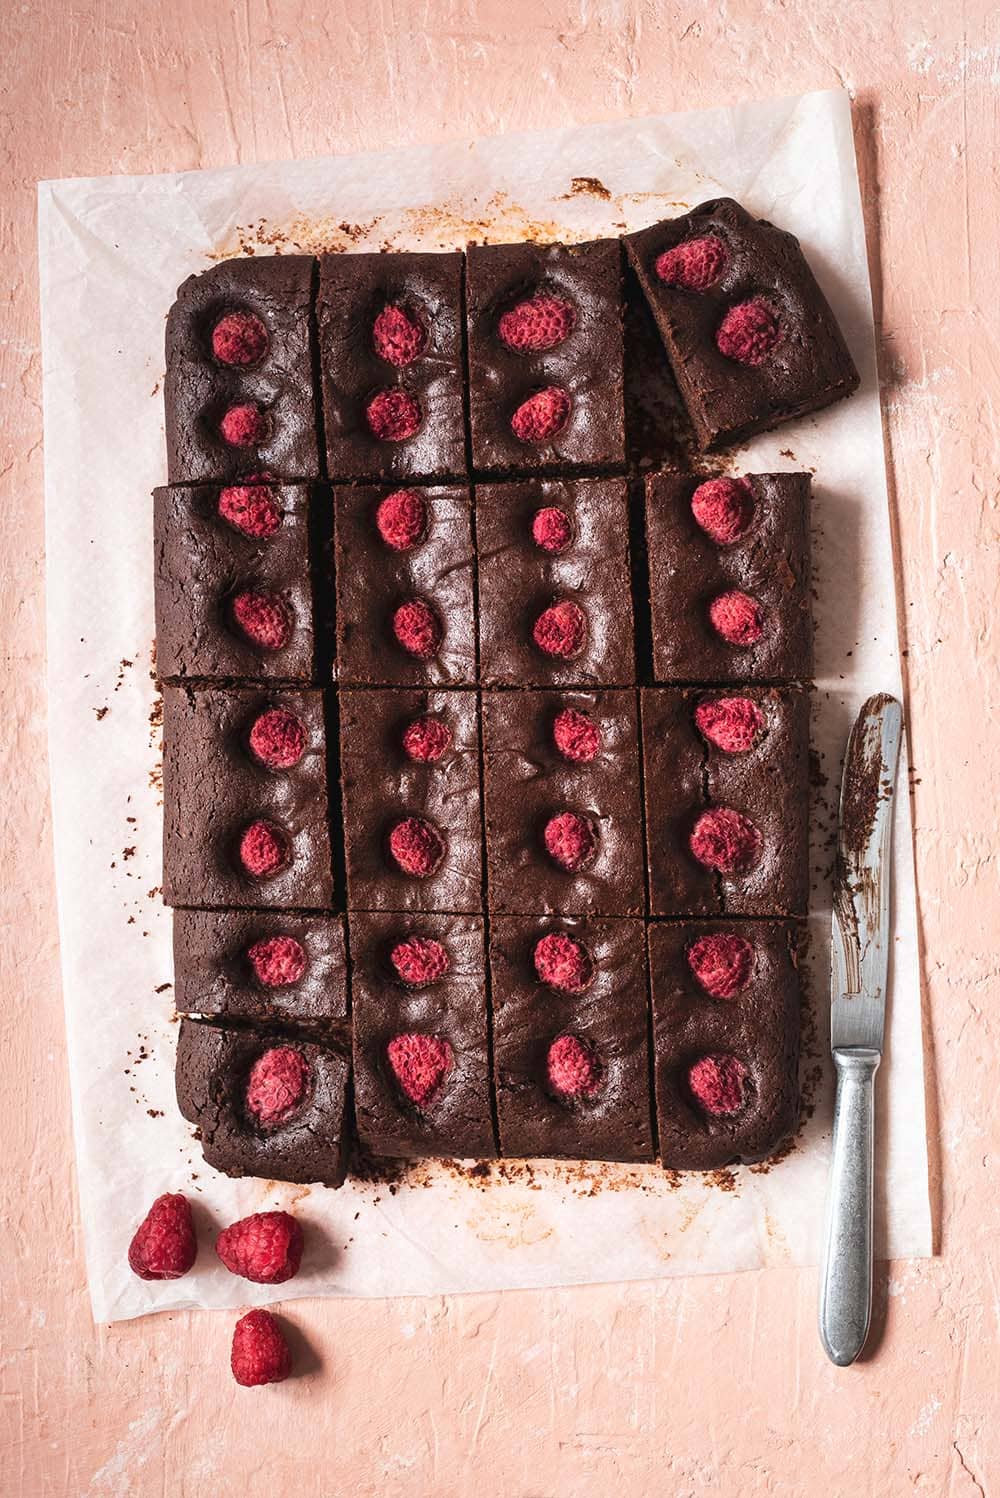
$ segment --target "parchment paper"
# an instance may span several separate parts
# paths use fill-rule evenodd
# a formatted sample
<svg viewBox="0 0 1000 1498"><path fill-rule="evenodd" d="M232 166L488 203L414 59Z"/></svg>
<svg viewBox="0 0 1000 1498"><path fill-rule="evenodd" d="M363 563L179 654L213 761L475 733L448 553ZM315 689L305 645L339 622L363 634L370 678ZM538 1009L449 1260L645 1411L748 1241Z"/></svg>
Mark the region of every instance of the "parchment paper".
<svg viewBox="0 0 1000 1498"><path fill-rule="evenodd" d="M50 750L64 988L78 1171L93 1311L98 1322L187 1305L219 1306L313 1294L381 1296L565 1284L816 1262L821 1227L828 1144L827 1030L830 808L849 722L870 690L900 691L893 569L865 248L847 95L827 92L739 107L408 151L194 173L39 184L44 383ZM546 1163L493 1166L485 1177L457 1164L419 1164L395 1182L350 1182L339 1192L226 1179L207 1168L173 1101L174 1019L169 914L161 905L158 709L152 671L151 487L165 479L161 394L164 315L180 280L224 254L302 248L460 248L468 239L583 238L637 228L723 192L800 236L864 375L856 398L752 443L735 457L739 471L810 467L814 472L818 671L813 734L828 784L818 792L813 827L817 863L809 983L818 1035L807 1039L806 1092L814 1111L792 1151L777 1165L675 1179L651 1167ZM881 1252L895 1257L931 1252L911 830L904 765L896 824L893 976L887 1057L881 1072ZM214 1259L209 1234L250 1210L292 1203L306 1226L309 1249L299 1278L271 1292L230 1276ZM196 1202L203 1247L196 1271L175 1283L143 1284L126 1268L126 1244L152 1198L165 1190L186 1190Z"/></svg>

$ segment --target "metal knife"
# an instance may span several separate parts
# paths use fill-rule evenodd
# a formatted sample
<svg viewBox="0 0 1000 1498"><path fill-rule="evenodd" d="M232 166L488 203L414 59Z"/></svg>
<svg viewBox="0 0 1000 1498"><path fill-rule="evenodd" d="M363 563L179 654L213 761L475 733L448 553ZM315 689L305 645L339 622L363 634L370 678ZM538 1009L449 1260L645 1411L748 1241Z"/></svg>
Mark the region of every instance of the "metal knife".
<svg viewBox="0 0 1000 1498"><path fill-rule="evenodd" d="M820 1336L829 1358L840 1367L851 1364L863 1349L870 1325L872 1297L874 1142L874 1081L883 1048L889 945L890 846L896 777L902 730L902 707L893 697L878 693L865 703L851 733L844 766L832 917L831 1044L836 1074L836 1095L819 1312Z"/></svg>

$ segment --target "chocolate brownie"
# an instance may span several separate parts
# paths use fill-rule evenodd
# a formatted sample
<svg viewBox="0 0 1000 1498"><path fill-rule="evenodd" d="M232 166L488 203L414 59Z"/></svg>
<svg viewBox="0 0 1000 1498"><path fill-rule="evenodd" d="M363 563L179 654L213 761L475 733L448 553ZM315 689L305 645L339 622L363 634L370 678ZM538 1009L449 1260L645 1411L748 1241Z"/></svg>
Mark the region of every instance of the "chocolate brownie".
<svg viewBox="0 0 1000 1498"><path fill-rule="evenodd" d="M489 941L492 982L494 1074L502 1155L640 1161L653 1159L650 1111L645 939L642 921L499 917L491 920Z"/></svg>
<svg viewBox="0 0 1000 1498"><path fill-rule="evenodd" d="M355 1105L360 1143L376 1155L394 1157L494 1157L496 1152L491 1110L484 936L482 919L465 916L411 916L392 914L350 915L352 974Z"/></svg>
<svg viewBox="0 0 1000 1498"><path fill-rule="evenodd" d="M489 909L501 913L641 915L645 906L636 693L628 689L597 692L492 692L482 696Z"/></svg>
<svg viewBox="0 0 1000 1498"><path fill-rule="evenodd" d="M209 690L169 687L164 689L164 739L163 762L164 817L163 892L167 905L225 907L328 909L333 901L333 886L327 800L326 741L322 695L315 691L272 690L260 688Z"/></svg>
<svg viewBox="0 0 1000 1498"><path fill-rule="evenodd" d="M700 446L710 448L734 443L851 394L859 384L859 375L830 308L794 236L763 220L756 221L731 198L704 202L689 213L625 237L626 250L654 314Z"/></svg>
<svg viewBox="0 0 1000 1498"><path fill-rule="evenodd" d="M548 480L482 485L476 488L476 529L478 560L480 666L483 685L598 686L630 684L636 680L628 544L627 490L624 479Z"/></svg>
<svg viewBox="0 0 1000 1498"><path fill-rule="evenodd" d="M263 679L307 681L313 674L315 638L308 538L310 493L304 484L230 487L160 488L154 491L155 601L158 675L163 679Z"/></svg>
<svg viewBox="0 0 1000 1498"><path fill-rule="evenodd" d="M178 1012L261 1024L284 1023L321 1031L346 1018L348 1007L343 923L340 917L258 911L233 913L180 909L173 916L174 1000Z"/></svg>
<svg viewBox="0 0 1000 1498"><path fill-rule="evenodd" d="M661 1160L666 1169L711 1170L739 1162L755 1162L771 1155L795 1127L798 1114L799 986L796 967L796 929L785 922L699 922L649 925L649 951L653 1009L655 1086Z"/></svg>
<svg viewBox="0 0 1000 1498"><path fill-rule="evenodd" d="M672 689L643 689L641 697L650 911L659 916L716 915L804 915L808 906L809 736L809 699L805 691L738 687L726 692Z"/></svg>
<svg viewBox="0 0 1000 1498"><path fill-rule="evenodd" d="M348 1060L334 1049L273 1032L231 1028L185 1018L180 1025L176 1066L176 1095L181 1116L197 1126L205 1162L228 1175L258 1177L295 1183L339 1186L344 1179L350 1135L347 1095L350 1068Z"/></svg>
<svg viewBox="0 0 1000 1498"><path fill-rule="evenodd" d="M461 305L462 255L455 253L398 253L390 254L338 254L322 256L317 310L328 470L332 479L379 479L458 476L466 471Z"/></svg>
<svg viewBox="0 0 1000 1498"><path fill-rule="evenodd" d="M339 680L345 685L474 685L476 678L476 658L471 500L465 488L437 487L400 489L339 487L334 490Z"/></svg>
<svg viewBox="0 0 1000 1498"><path fill-rule="evenodd" d="M470 418L474 469L486 472L516 472L623 465L625 457L623 384L624 374L621 246L616 239L573 245L520 244L469 248L467 258L467 311Z"/></svg>
<svg viewBox="0 0 1000 1498"><path fill-rule="evenodd" d="M650 475L646 481L646 522L652 622L654 677L660 681L722 682L752 680L778 681L807 679L813 670L809 522L810 477L805 473L754 474L739 479L673 474Z"/></svg>
<svg viewBox="0 0 1000 1498"><path fill-rule="evenodd" d="M314 260L308 256L282 255L228 260L186 280L179 289L166 324L166 370L164 392L169 482L233 481L262 471L277 479L306 479L320 476L310 330Z"/></svg>
<svg viewBox="0 0 1000 1498"><path fill-rule="evenodd" d="M356 910L475 912L483 910L479 746L476 695L471 691L342 691L340 698L340 732L344 835L349 909Z"/></svg>

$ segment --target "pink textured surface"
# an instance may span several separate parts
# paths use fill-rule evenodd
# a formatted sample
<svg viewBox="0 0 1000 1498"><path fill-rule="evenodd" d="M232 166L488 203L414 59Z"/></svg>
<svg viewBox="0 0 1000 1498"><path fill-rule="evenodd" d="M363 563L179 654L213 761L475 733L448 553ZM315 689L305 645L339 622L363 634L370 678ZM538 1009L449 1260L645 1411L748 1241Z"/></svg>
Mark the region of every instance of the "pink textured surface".
<svg viewBox="0 0 1000 1498"><path fill-rule="evenodd" d="M997 851L1000 817L988 788L1000 770L995 629L997 408L1000 397L995 236L998 44L986 0L950 10L882 1L789 8L732 0L721 16L702 6L520 4L451 0L441 7L348 0L333 9L288 0L236 9L217 0L161 6L81 0L73 7L10 7L3 55L5 335L0 350L5 416L0 473L7 525L0 553L0 636L4 640L6 731L0 742L3 828L16 860L0 890L6 1121L2 1184L4 1361L0 1378L0 1490L9 1495L242 1495L255 1491L315 1491L317 1470L354 1495L459 1495L483 1479L513 1496L634 1494L990 1493L1000 1472L997 1159ZM827 86L851 88L870 251L901 566L927 1010L933 1186L943 1253L932 1261L878 1268L875 1334L865 1362L844 1374L824 1362L815 1333L815 1273L788 1269L727 1278L420 1301L295 1303L287 1316L299 1378L256 1393L236 1389L227 1370L234 1315L196 1313L92 1327L77 1223L52 884L44 735L40 374L33 189L37 177L176 169L344 151L672 109ZM976 664L977 700L959 690Z"/></svg>

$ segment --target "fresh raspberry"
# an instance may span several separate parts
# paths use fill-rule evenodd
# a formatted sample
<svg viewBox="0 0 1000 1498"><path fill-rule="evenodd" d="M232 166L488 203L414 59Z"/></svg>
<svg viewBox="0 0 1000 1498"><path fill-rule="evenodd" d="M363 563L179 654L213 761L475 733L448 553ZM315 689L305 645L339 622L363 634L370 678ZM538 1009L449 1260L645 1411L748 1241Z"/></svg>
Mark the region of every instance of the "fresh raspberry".
<svg viewBox="0 0 1000 1498"><path fill-rule="evenodd" d="M261 939L251 945L247 952L247 956L258 982L266 987L275 988L293 986L302 978L306 968L306 953L301 943L288 934Z"/></svg>
<svg viewBox="0 0 1000 1498"><path fill-rule="evenodd" d="M716 333L716 345L723 355L744 366L758 367L764 362L779 342L782 334L780 318L777 309L763 297L756 297L730 308L723 318Z"/></svg>
<svg viewBox="0 0 1000 1498"><path fill-rule="evenodd" d="M264 650L277 651L286 646L292 633L292 616L284 600L277 594L249 589L234 595L231 606L233 619L240 630L250 642Z"/></svg>
<svg viewBox="0 0 1000 1498"><path fill-rule="evenodd" d="M430 715L414 719L407 727L403 734L402 743L404 751L411 760L424 763L431 763L439 761L452 745L452 733L447 724L440 718Z"/></svg>
<svg viewBox="0 0 1000 1498"><path fill-rule="evenodd" d="M692 497L691 507L695 520L713 541L720 545L732 544L746 533L753 519L754 503L751 486L745 478L720 477L706 481L697 487Z"/></svg>
<svg viewBox="0 0 1000 1498"><path fill-rule="evenodd" d="M293 1278L299 1269L303 1248L302 1228L294 1217L283 1211L269 1211L253 1214L232 1224L220 1233L216 1242L216 1254L230 1273L259 1284L279 1284Z"/></svg>
<svg viewBox="0 0 1000 1498"><path fill-rule="evenodd" d="M297 1110L305 1098L310 1080L310 1066L301 1052L289 1046L269 1048L259 1056L250 1071L245 1100L247 1110L261 1127L272 1127L286 1122Z"/></svg>
<svg viewBox="0 0 1000 1498"><path fill-rule="evenodd" d="M268 419L265 412L255 402L235 404L227 409L221 419L219 429L221 437L228 445L236 447L248 447L258 445L264 440L268 429Z"/></svg>
<svg viewBox="0 0 1000 1498"><path fill-rule="evenodd" d="M732 590L716 597L709 606L709 619L716 632L729 644L742 647L750 646L760 640L764 632L764 618L762 610L757 601L742 591Z"/></svg>
<svg viewBox="0 0 1000 1498"><path fill-rule="evenodd" d="M687 950L687 960L692 973L701 988L715 998L730 999L743 992L748 985L753 964L753 949L749 941L734 933L714 933L697 939Z"/></svg>
<svg viewBox="0 0 1000 1498"><path fill-rule="evenodd" d="M445 855L445 843L438 829L427 820L416 817L409 817L397 823L390 831L388 844L391 857L402 872L413 877L428 877L436 871Z"/></svg>
<svg viewBox="0 0 1000 1498"><path fill-rule="evenodd" d="M540 981L557 990L578 995L587 988L593 979L593 964L587 949L582 943L565 933L555 932L544 935L536 944L533 956L535 970Z"/></svg>
<svg viewBox="0 0 1000 1498"><path fill-rule="evenodd" d="M279 708L271 708L260 714L251 727L248 743L253 754L261 763L274 770L291 769L301 758L306 746L306 730L301 721L290 711Z"/></svg>
<svg viewBox="0 0 1000 1498"><path fill-rule="evenodd" d="M437 653L444 635L439 618L429 604L420 599L411 599L403 603L395 610L392 621L393 632L397 641L404 650L418 659L427 660Z"/></svg>
<svg viewBox="0 0 1000 1498"><path fill-rule="evenodd" d="M424 350L427 339L426 330L400 306L389 304L379 313L373 325L373 342L376 355L397 368L405 367L419 357Z"/></svg>
<svg viewBox="0 0 1000 1498"><path fill-rule="evenodd" d="M733 808L722 806L709 809L698 817L689 839L690 851L698 862L721 874L744 873L757 861L762 845L762 836L756 825L748 818Z"/></svg>
<svg viewBox="0 0 1000 1498"><path fill-rule="evenodd" d="M416 988L427 986L446 975L450 967L450 961L446 948L438 941L432 938L412 937L395 945L390 954L390 961L398 977L406 986Z"/></svg>
<svg viewBox="0 0 1000 1498"><path fill-rule="evenodd" d="M245 367L258 363L267 351L269 341L267 331L261 319L251 312L234 312L225 315L216 323L212 333L212 348L214 356L219 362L229 365Z"/></svg>
<svg viewBox="0 0 1000 1498"><path fill-rule="evenodd" d="M279 528L282 521L281 511L271 489L265 485L247 483L241 485L222 488L219 494L217 510L221 519L246 536L257 539L269 539Z"/></svg>
<svg viewBox="0 0 1000 1498"><path fill-rule="evenodd" d="M720 278L728 262L728 252L718 236L708 235L684 242L661 254L655 262L655 273L660 280L669 285L693 292L704 292Z"/></svg>
<svg viewBox="0 0 1000 1498"><path fill-rule="evenodd" d="M251 1387L280 1382L287 1378L291 1370L291 1355L278 1321L270 1312L255 1308L237 1322L234 1332L231 1355L231 1367L234 1379L242 1386Z"/></svg>
<svg viewBox="0 0 1000 1498"><path fill-rule="evenodd" d="M553 723L553 738L558 751L564 759L574 763L589 763L595 759L601 748L601 729L589 715L576 709L566 708L559 712Z"/></svg>
<svg viewBox="0 0 1000 1498"><path fill-rule="evenodd" d="M242 834L239 846L239 858L245 872L253 878L267 878L277 873L286 865L288 858L287 842L283 834L275 827L261 818L251 823Z"/></svg>
<svg viewBox="0 0 1000 1498"><path fill-rule="evenodd" d="M547 1073L550 1086L557 1095L566 1098L592 1098L600 1089L604 1074L603 1068L594 1049L586 1042L571 1034L562 1034L553 1041L549 1048L547 1058Z"/></svg>
<svg viewBox="0 0 1000 1498"><path fill-rule="evenodd" d="M564 811L551 818L544 828L544 841L547 852L554 862L566 871L576 872L589 866L594 860L597 850L597 833L590 819L572 811Z"/></svg>
<svg viewBox="0 0 1000 1498"><path fill-rule="evenodd" d="M534 391L513 413L510 423L514 435L522 442L543 442L552 439L564 428L569 417L571 401L567 392L559 387L551 386Z"/></svg>
<svg viewBox="0 0 1000 1498"><path fill-rule="evenodd" d="M588 635L587 620L583 611L575 602L562 600L544 610L536 620L532 631L534 642L544 654L561 659L571 659L579 655L585 647Z"/></svg>
<svg viewBox="0 0 1000 1498"><path fill-rule="evenodd" d="M744 1064L735 1056L717 1053L703 1056L689 1068L687 1076L688 1086L692 1096L704 1112L712 1116L727 1117L735 1115L743 1106L748 1072Z"/></svg>
<svg viewBox="0 0 1000 1498"><path fill-rule="evenodd" d="M454 1065L454 1055L450 1043L441 1037L417 1033L398 1034L390 1040L387 1047L387 1059L400 1088L405 1095L417 1108L424 1109L433 1102Z"/></svg>
<svg viewBox="0 0 1000 1498"><path fill-rule="evenodd" d="M573 540L574 531L572 522L564 510L555 506L547 506L536 511L532 523L532 534L535 544L541 549L555 556L564 552Z"/></svg>
<svg viewBox="0 0 1000 1498"><path fill-rule="evenodd" d="M133 1272L144 1281L174 1279L184 1276L192 1267L198 1253L190 1204L182 1194L164 1194L157 1198L132 1238L128 1252L128 1262Z"/></svg>
<svg viewBox="0 0 1000 1498"><path fill-rule="evenodd" d="M762 712L751 699L744 697L722 697L700 703L695 710L694 719L697 729L708 742L726 753L744 752L752 748L765 722Z"/></svg>
<svg viewBox="0 0 1000 1498"><path fill-rule="evenodd" d="M408 392L398 387L379 391L368 402L365 412L367 424L375 440L395 442L408 439L416 433L421 423L422 415L418 401Z"/></svg>
<svg viewBox="0 0 1000 1498"><path fill-rule="evenodd" d="M500 316L497 331L502 342L516 352L537 353L552 349L565 340L573 330L576 320L576 311L572 304L561 298L547 293L540 293L521 302Z"/></svg>
<svg viewBox="0 0 1000 1498"><path fill-rule="evenodd" d="M424 538L427 525L427 514L424 498L410 488L393 492L381 501L376 512L376 524L381 537L385 544L395 551L408 551Z"/></svg>

